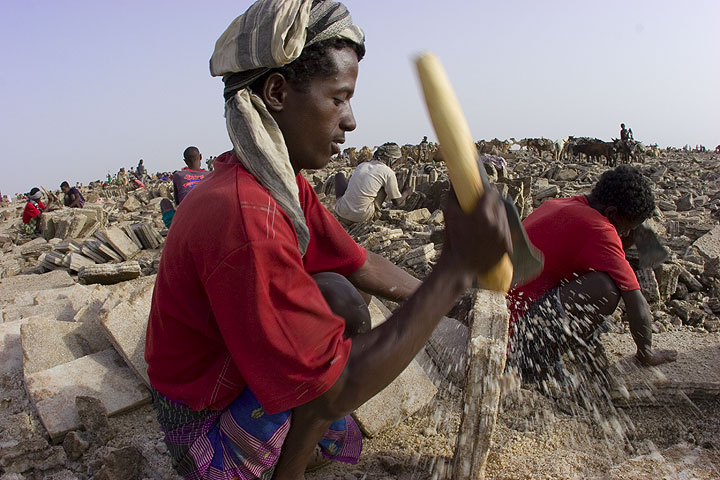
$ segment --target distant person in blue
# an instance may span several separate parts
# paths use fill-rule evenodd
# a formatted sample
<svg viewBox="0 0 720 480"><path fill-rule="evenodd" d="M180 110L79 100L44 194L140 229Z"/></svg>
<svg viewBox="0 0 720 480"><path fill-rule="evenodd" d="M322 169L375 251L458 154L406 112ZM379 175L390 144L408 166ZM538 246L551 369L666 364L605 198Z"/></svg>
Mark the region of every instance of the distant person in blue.
<svg viewBox="0 0 720 480"><path fill-rule="evenodd" d="M160 204L163 222L169 229L175 213L175 207L179 206L182 200L209 172L201 168L202 156L198 148L194 146L190 146L184 151L183 155L186 166L181 170L174 172L173 177L173 185L175 206L168 199L163 199Z"/></svg>
<svg viewBox="0 0 720 480"><path fill-rule="evenodd" d="M201 168L202 156L198 148L194 146L189 146L183 153L184 160L187 166L181 170L174 172L173 176L174 196L175 203L178 207L182 200L191 190L198 183L209 173Z"/></svg>
<svg viewBox="0 0 720 480"><path fill-rule="evenodd" d="M81 208L85 205L85 200L83 196L80 192L76 187L70 187L67 181L61 183L60 187L64 195L63 202L66 207L75 208Z"/></svg>

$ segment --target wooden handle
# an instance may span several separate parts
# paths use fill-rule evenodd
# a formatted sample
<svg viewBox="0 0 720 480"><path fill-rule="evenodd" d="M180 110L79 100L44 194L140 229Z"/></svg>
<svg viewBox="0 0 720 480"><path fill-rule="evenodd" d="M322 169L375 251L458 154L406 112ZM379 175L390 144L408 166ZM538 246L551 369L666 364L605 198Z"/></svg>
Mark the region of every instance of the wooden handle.
<svg viewBox="0 0 720 480"><path fill-rule="evenodd" d="M446 73L438 58L433 53L425 53L417 59L416 64L427 107L448 168L448 173L462 209L467 213L473 211L479 199L483 194L483 187L477 165L477 150L473 141L469 128ZM509 290L513 274L513 267L509 257L506 253L498 264L478 279L481 288L504 292Z"/></svg>

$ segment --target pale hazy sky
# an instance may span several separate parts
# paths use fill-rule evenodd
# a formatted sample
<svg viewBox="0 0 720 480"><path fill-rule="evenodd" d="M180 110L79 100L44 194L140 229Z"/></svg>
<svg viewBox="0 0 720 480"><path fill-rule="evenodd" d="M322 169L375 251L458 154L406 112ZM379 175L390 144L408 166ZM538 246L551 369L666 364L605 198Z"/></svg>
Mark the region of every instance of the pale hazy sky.
<svg viewBox="0 0 720 480"><path fill-rule="evenodd" d="M346 0L354 21L366 31L367 55L362 62L353 105L359 128L348 135L346 146L378 145L386 141L417 144L425 134L434 139L417 83L412 57L425 50L433 50L446 66L475 138L592 136L608 140L618 136L619 122L626 122L640 142L676 146L702 144L714 148L720 141L720 1L596 1ZM221 80L209 76L208 62L218 35L252 2L221 0L206 2L182 0L0 0L0 145L4 154L0 190L4 193L24 192L39 184L55 189L62 180L88 182L123 167L135 166L141 157L151 172L182 168L181 152L189 145L197 145L205 157L222 153L230 147L224 124Z"/></svg>

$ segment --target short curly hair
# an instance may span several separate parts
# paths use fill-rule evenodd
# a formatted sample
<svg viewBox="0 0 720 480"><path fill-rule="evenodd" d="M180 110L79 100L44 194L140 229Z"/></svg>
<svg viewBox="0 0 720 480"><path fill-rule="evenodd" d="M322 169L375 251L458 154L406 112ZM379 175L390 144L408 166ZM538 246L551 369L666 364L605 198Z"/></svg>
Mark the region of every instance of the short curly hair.
<svg viewBox="0 0 720 480"><path fill-rule="evenodd" d="M604 172L593 189L591 194L593 198L606 206L613 206L617 208L618 214L630 221L642 221L650 217L655 209L655 199L650 182L637 168L626 165L621 165L614 169Z"/></svg>
<svg viewBox="0 0 720 480"><path fill-rule="evenodd" d="M359 62L365 56L365 47L349 40L336 37L316 43L304 48L300 56L292 62L276 69L272 69L257 79L250 85L250 89L257 94L261 92L267 78L273 73L277 72L282 74L290 84L294 90L301 92L307 92L311 81L315 78L332 76L338 73L338 68L334 61L327 55L330 49L341 50L345 48L350 48L355 52Z"/></svg>

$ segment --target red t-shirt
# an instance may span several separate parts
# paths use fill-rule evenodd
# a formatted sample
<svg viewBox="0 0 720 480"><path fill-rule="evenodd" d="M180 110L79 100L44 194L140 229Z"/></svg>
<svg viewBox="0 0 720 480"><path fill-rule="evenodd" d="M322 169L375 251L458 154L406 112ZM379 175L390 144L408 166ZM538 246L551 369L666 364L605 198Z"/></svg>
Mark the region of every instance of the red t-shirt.
<svg viewBox="0 0 720 480"><path fill-rule="evenodd" d="M564 281L568 281L592 271L602 271L608 273L622 292L640 289L636 275L626 259L621 240L614 226L599 212L590 206L585 196L577 196L569 198L551 199L545 202L522 222L531 242L544 254L544 266L541 276L525 285L511 290L508 299L512 322L521 317L533 302Z"/></svg>
<svg viewBox="0 0 720 480"><path fill-rule="evenodd" d="M31 219L36 217L40 215L41 211L42 211L46 208L44 204L38 199L38 207L34 206L32 202L28 201L25 208L23 213L22 218L23 223L29 223Z"/></svg>
<svg viewBox="0 0 720 480"><path fill-rule="evenodd" d="M347 275L359 269L365 263L366 253L345 231L320 201L302 174L297 176L300 202L310 231L310 241L304 258L299 252L295 230L288 216L254 177L243 168L231 151L216 158L214 173L198 184L176 212L166 241L155 285L147 332L145 356L151 383L158 391L195 409L223 409L248 385L268 413L277 413L305 403L325 393L335 382L343 370L351 348L351 339L344 339L344 320L331 312L311 275L325 270Z"/></svg>

